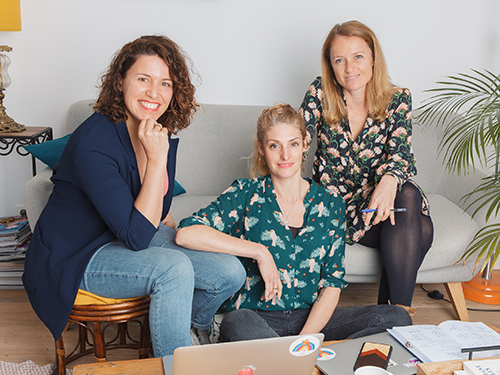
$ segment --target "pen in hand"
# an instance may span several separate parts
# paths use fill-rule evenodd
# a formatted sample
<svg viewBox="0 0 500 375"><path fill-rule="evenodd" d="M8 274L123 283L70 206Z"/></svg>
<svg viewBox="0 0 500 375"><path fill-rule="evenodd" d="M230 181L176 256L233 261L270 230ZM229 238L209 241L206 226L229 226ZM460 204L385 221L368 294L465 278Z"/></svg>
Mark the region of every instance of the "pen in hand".
<svg viewBox="0 0 500 375"><path fill-rule="evenodd" d="M406 208L393 208L395 209L391 209L390 211L397 212L406 212ZM360 211L367 213L365 212L375 212L379 210L377 209L364 209Z"/></svg>

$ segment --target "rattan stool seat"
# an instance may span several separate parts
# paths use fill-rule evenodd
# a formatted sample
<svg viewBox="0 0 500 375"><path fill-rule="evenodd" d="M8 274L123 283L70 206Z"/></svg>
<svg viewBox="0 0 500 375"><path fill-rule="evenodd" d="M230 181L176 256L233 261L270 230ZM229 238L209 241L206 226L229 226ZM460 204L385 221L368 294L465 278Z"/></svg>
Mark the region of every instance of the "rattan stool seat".
<svg viewBox="0 0 500 375"><path fill-rule="evenodd" d="M106 350L122 348L138 350L140 359L149 357L150 336L149 331L149 314L150 296L143 296L128 300L121 300L114 304L98 304L74 305L68 322L78 324L78 343L70 354L66 355L62 334L56 342L56 374L65 375L65 369L67 364L87 354L94 353L94 362L106 362ZM140 327L140 336L138 340L132 339L128 331L128 322L137 322ZM105 330L114 324L118 325L117 333L111 340L105 340Z"/></svg>

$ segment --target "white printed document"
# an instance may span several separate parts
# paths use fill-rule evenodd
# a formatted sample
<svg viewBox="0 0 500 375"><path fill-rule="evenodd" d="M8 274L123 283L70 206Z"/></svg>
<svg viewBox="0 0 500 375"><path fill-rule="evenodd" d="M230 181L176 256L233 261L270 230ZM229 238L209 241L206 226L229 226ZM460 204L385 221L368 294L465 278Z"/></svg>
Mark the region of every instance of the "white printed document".
<svg viewBox="0 0 500 375"><path fill-rule="evenodd" d="M452 320L454 321L445 321L437 326L431 325L418 325L389 328L388 332L423 362L433 362L463 359L468 359L468 353L461 353L461 348L467 348L500 345L500 334L496 332L481 322L466 322ZM473 358L481 358L495 356L500 356L500 350L483 351L474 352Z"/></svg>

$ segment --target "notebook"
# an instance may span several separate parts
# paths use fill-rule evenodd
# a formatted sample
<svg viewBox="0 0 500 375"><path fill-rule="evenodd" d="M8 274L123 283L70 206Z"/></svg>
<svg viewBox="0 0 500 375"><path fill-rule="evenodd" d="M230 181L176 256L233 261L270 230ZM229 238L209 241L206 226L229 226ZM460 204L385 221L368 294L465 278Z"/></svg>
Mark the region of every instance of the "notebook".
<svg viewBox="0 0 500 375"><path fill-rule="evenodd" d="M415 356L396 340L387 332L377 334L329 345L322 348L322 352L333 351L324 355L320 355L316 364L325 375L341 375L352 374L354 365L362 345L366 341L371 342L388 344L393 347L391 358L387 370L394 375L411 375L416 374L417 366L420 362Z"/></svg>
<svg viewBox="0 0 500 375"><path fill-rule="evenodd" d="M172 356L166 356L162 358L166 375L181 375L192 374L215 375L244 375L248 374L269 375L281 374L294 375L312 374L324 336L322 333L310 335L292 336L225 343L177 348ZM252 368L253 372L248 370Z"/></svg>

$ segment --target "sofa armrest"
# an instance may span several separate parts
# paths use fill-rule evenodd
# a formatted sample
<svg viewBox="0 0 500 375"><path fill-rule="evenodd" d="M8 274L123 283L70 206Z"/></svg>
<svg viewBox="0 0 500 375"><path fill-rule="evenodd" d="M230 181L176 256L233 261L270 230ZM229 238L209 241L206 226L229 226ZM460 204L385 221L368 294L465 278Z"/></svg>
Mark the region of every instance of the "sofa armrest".
<svg viewBox="0 0 500 375"><path fill-rule="evenodd" d="M466 202L461 198L471 192L483 182L481 181L487 174L481 171L477 171L466 176L458 176L447 173L442 176L436 190L436 193L443 195L463 209L467 207L474 198ZM483 227L486 223L486 214L488 207L484 207L473 217L480 227ZM496 223L500 223L500 217L491 217L487 224ZM466 211L471 217L478 205L476 204L466 210Z"/></svg>
<svg viewBox="0 0 500 375"><path fill-rule="evenodd" d="M50 179L52 175L52 169L47 167L27 182L24 187L24 199L29 223L32 231L34 230L36 223L52 192L53 188L53 184ZM64 133L67 134L71 133L87 118L93 113L92 105L95 101L87 99L79 101L71 105L68 111Z"/></svg>
<svg viewBox="0 0 500 375"><path fill-rule="evenodd" d="M68 111L66 123L65 128L65 134L71 133L83 122L90 116L93 114L93 110L92 105L94 104L94 100L87 99L86 100L82 100L75 103L71 105Z"/></svg>
<svg viewBox="0 0 500 375"><path fill-rule="evenodd" d="M29 180L24 187L24 199L29 223L32 231L34 230L36 223L52 192L53 188L53 184L50 179L52 175L52 168L47 167Z"/></svg>

